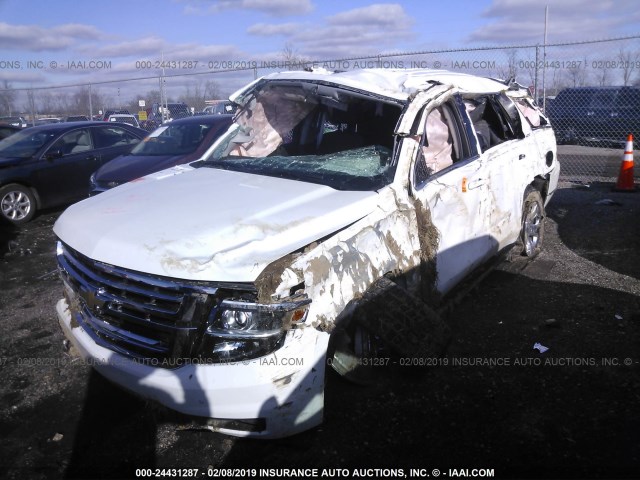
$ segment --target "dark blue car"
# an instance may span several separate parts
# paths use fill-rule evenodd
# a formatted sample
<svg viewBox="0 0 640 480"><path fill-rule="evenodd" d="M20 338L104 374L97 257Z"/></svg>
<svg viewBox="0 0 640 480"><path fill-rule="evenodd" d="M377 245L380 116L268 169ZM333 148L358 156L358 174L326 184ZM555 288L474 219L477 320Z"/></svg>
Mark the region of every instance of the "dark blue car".
<svg viewBox="0 0 640 480"><path fill-rule="evenodd" d="M143 176L177 165L191 162L200 159L217 138L226 131L232 122L233 115L214 115L189 117L171 121L159 127L151 133L129 153L121 156L104 165L91 176L90 186L91 196Z"/></svg>
<svg viewBox="0 0 640 480"><path fill-rule="evenodd" d="M91 173L107 162L129 151L147 135L147 131L124 124L108 124L104 122L85 122L47 124L24 129L0 141L0 218L15 224L25 223L32 219L38 209L52 207L70 203L85 197L89 194L88 183Z"/></svg>

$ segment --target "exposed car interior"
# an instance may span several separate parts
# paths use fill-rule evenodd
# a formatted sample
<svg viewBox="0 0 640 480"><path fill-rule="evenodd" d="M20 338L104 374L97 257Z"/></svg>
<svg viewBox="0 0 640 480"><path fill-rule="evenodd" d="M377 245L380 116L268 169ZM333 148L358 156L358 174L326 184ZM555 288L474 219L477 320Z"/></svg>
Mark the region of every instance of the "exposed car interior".
<svg viewBox="0 0 640 480"><path fill-rule="evenodd" d="M376 101L339 88L309 83L277 86L271 86L257 93L239 114L238 121L242 128L229 147L227 154L248 156L328 154L373 145L379 145L389 149L393 148L394 137L393 132L401 112L401 105Z"/></svg>
<svg viewBox="0 0 640 480"><path fill-rule="evenodd" d="M281 82L256 91L240 111L236 119L236 129L211 156L209 166L251 172L324 184L340 189L375 190L391 182L395 168L392 157L395 138L394 132L404 104L361 94L344 88L309 82Z"/></svg>

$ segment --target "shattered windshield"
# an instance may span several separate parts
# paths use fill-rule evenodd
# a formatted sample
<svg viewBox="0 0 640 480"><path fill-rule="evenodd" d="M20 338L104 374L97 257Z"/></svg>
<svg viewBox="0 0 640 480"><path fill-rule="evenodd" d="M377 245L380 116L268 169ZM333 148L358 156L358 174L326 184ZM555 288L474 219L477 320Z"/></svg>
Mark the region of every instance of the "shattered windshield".
<svg viewBox="0 0 640 480"><path fill-rule="evenodd" d="M131 151L131 155L148 156L168 156L189 154L195 151L204 140L212 125L204 123L172 124L170 124L159 127L150 134Z"/></svg>
<svg viewBox="0 0 640 480"><path fill-rule="evenodd" d="M391 158L391 150L381 146L369 146L321 155L281 156L277 155L257 158L230 156L221 159L213 164L208 165L223 169L258 174L327 185L340 190L376 190L387 184L393 179L389 177Z"/></svg>
<svg viewBox="0 0 640 480"><path fill-rule="evenodd" d="M340 87L310 82L289 81L285 82L269 82L256 91L236 116L235 127L220 143L208 159L194 166L218 168L322 184L341 190L377 190L391 182L395 171L393 159L394 133L402 108L401 104L372 96L362 92L353 92Z"/></svg>

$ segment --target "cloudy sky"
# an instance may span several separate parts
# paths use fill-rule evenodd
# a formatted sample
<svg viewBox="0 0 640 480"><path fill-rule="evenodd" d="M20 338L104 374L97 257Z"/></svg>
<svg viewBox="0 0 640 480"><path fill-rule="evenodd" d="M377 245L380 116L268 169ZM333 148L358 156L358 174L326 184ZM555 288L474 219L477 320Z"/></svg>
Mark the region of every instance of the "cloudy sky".
<svg viewBox="0 0 640 480"><path fill-rule="evenodd" d="M193 73L205 72L211 68L252 66L285 59L282 52L288 48L298 59L335 59L402 51L417 51L488 46L535 44L543 42L544 4L523 0L410 1L387 3L358 0L116 0L102 1L0 0L0 80L8 80L13 88L36 87L158 75L158 64L162 59L174 62L165 73L178 73L178 67ZM560 42L637 35L640 31L640 11L636 0L565 0L550 3L548 42ZM243 72L249 81L254 72Z"/></svg>

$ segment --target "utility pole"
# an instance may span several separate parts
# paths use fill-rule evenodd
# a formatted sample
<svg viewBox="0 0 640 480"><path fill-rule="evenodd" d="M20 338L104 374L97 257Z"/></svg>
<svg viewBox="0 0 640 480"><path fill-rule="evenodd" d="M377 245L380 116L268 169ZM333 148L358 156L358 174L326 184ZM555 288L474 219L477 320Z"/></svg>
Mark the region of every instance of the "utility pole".
<svg viewBox="0 0 640 480"><path fill-rule="evenodd" d="M548 13L548 5L546 5L545 8L544 36L543 53L543 61L542 84L543 98L542 107L543 111L546 115L546 57L547 35Z"/></svg>

